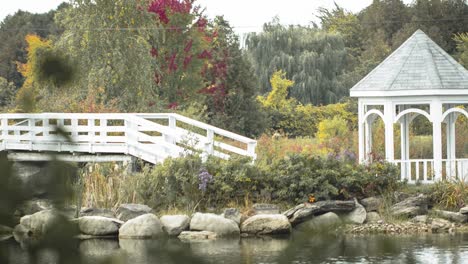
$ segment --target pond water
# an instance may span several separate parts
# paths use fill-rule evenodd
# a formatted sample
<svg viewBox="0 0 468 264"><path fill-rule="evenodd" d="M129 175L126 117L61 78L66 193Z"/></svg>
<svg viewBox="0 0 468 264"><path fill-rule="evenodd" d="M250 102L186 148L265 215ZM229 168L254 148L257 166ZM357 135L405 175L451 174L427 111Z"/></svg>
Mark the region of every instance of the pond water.
<svg viewBox="0 0 468 264"><path fill-rule="evenodd" d="M349 235L312 235L300 237L296 234L286 238L253 238L231 239L202 242L182 243L176 239L163 241L149 240L113 240L93 239L80 242L78 248L87 263L98 263L107 258L109 263L135 264L164 263L254 263L295 263L299 264L314 263L437 263L445 263L468 264L468 234L442 235L434 235L408 236L362 235L357 236ZM13 240L0 242L0 247L10 252L9 263L16 264L29 264L28 256L18 243ZM42 254L40 263L61 263L51 254Z"/></svg>

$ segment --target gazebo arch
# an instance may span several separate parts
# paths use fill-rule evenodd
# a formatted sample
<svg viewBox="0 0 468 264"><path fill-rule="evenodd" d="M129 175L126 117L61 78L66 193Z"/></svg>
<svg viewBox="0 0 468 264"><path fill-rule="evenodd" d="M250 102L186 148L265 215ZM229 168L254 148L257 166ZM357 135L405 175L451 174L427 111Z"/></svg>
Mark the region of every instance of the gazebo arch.
<svg viewBox="0 0 468 264"><path fill-rule="evenodd" d="M462 114L468 117L468 112L455 106L468 104L468 71L434 42L421 30L417 30L414 34L365 77L352 88L349 94L353 97L358 97L359 137L359 159L361 163L368 162L368 117L377 115L383 118L385 126L385 156L387 161L400 165L401 171L401 180L431 182L447 177L455 176L468 178L468 160L455 159L455 122L457 115ZM412 160L409 156L409 126L412 120L419 115L424 115L432 124L433 137L432 135L433 158L425 160ZM394 123L400 123L401 139L401 159L396 160L394 156ZM442 158L442 123L447 123L447 159ZM376 106L383 107L383 113L372 108ZM459 166L467 169L460 170Z"/></svg>
<svg viewBox="0 0 468 264"><path fill-rule="evenodd" d="M371 161L370 155L372 151L373 142L372 141L372 126L377 117L380 117L383 121L384 119L384 115L380 110L374 109L370 109L372 110L367 111L361 121L363 122L364 130L364 150L366 154L365 154L367 161Z"/></svg>

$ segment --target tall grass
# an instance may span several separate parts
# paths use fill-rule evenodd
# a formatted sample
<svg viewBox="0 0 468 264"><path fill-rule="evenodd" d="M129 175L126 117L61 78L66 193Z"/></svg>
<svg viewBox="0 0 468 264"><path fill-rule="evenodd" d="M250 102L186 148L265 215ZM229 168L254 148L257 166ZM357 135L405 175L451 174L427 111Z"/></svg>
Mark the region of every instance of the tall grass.
<svg viewBox="0 0 468 264"><path fill-rule="evenodd" d="M80 171L81 195L80 200L81 206L99 208L114 208L123 203L134 203L138 202L135 191L138 186L138 182L133 182L131 178L132 176L128 174L125 167L116 163L97 163L88 165Z"/></svg>

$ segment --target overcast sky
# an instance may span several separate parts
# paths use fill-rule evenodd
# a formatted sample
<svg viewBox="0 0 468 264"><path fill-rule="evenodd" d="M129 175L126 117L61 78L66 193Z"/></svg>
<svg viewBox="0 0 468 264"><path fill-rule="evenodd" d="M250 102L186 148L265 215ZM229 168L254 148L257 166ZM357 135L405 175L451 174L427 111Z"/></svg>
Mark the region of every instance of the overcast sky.
<svg viewBox="0 0 468 264"><path fill-rule="evenodd" d="M282 24L300 24L305 25L310 24L310 21L316 20L317 8L322 7L330 8L334 6L334 1L346 9L355 12L359 11L371 4L372 0L198 0L197 3L206 8L206 14L210 17L217 15L224 15L237 32L244 32L259 31L264 23L272 20L274 16L279 15ZM35 13L43 13L55 8L65 0L0 0L0 18L1 22L8 14L13 14L19 9ZM406 4L412 0L405 0Z"/></svg>

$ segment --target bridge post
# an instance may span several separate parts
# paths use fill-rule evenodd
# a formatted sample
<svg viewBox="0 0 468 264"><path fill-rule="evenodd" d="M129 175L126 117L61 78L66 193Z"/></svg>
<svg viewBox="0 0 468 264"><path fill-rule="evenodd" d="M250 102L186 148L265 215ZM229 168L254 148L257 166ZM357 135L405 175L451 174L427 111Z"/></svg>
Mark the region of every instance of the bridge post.
<svg viewBox="0 0 468 264"><path fill-rule="evenodd" d="M8 119L4 118L1 119L1 124L2 146L2 150L5 150L6 148L6 138L8 134L7 129L8 123Z"/></svg>
<svg viewBox="0 0 468 264"><path fill-rule="evenodd" d="M254 142L249 142L247 146L247 151L250 157L251 156L253 159L254 162L256 159L256 153L255 151L257 143L256 141L252 141Z"/></svg>
<svg viewBox="0 0 468 264"><path fill-rule="evenodd" d="M29 145L29 150L32 151L33 149L32 145L34 140L35 134L35 119L31 118L29 119L28 120L29 138L30 138Z"/></svg>
<svg viewBox="0 0 468 264"><path fill-rule="evenodd" d="M138 125L137 125L133 122L127 118L126 117L125 122L126 131L125 133L127 140L126 145L127 143L127 154L129 154L133 153L133 149L135 148L138 143L138 139L136 135L136 134L138 130Z"/></svg>
<svg viewBox="0 0 468 264"><path fill-rule="evenodd" d="M95 127L95 119L88 119L88 124L87 124L89 129L88 134L89 139L89 143L90 153L94 153L93 144L94 146L95 140L95 134L96 136Z"/></svg>
<svg viewBox="0 0 468 264"><path fill-rule="evenodd" d="M171 130L175 131L175 130L177 127L176 122L176 118L173 116L169 116L168 121L168 125ZM174 144L176 143L176 141L174 137L170 135L165 135L165 138L166 142Z"/></svg>
<svg viewBox="0 0 468 264"><path fill-rule="evenodd" d="M206 132L206 136L207 140L205 143L203 158L203 161L206 161L209 155L212 155L214 152L214 131L210 129L207 129Z"/></svg>

